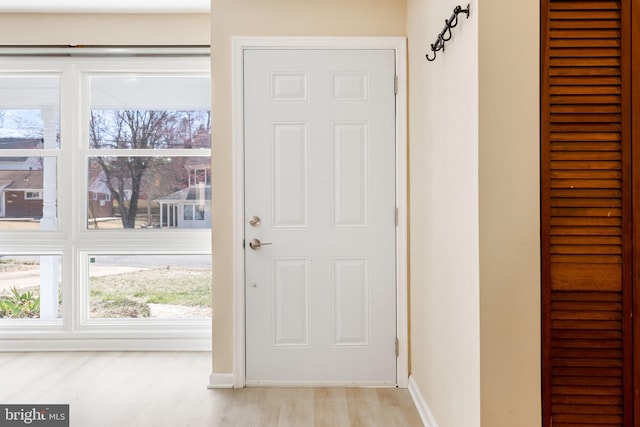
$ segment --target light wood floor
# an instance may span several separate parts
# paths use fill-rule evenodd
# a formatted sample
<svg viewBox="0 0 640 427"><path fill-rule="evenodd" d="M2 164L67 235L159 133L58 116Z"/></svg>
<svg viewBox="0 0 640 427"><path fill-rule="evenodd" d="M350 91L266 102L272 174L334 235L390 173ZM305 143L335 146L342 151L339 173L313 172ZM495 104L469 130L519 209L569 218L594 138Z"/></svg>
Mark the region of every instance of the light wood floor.
<svg viewBox="0 0 640 427"><path fill-rule="evenodd" d="M70 404L71 427L181 427L185 426L204 427L232 426L251 427L285 426L290 427L322 426L351 427L402 427L423 426L407 390L397 389L319 388L251 388L231 390L210 390L206 388L211 368L211 353L163 352L79 352L75 353L0 353L0 404Z"/></svg>

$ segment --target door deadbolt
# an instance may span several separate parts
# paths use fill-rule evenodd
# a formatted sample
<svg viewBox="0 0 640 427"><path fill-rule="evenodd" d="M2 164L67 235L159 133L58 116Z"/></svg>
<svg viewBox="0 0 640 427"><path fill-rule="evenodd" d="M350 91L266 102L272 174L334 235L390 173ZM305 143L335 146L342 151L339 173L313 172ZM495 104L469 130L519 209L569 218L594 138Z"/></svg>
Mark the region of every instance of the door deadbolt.
<svg viewBox="0 0 640 427"><path fill-rule="evenodd" d="M252 226L256 227L260 225L261 224L261 220L260 217L256 216L252 216L249 220L249 224Z"/></svg>

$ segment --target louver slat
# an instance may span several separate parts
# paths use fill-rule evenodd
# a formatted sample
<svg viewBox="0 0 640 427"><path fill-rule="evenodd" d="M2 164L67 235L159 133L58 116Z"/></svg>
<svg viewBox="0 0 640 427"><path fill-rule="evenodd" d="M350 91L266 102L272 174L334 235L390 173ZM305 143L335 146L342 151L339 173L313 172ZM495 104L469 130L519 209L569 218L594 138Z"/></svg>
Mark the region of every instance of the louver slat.
<svg viewBox="0 0 640 427"><path fill-rule="evenodd" d="M544 426L632 426L632 410L630 316L630 278L630 248L628 223L630 218L629 161L628 107L624 53L627 48L622 22L628 0L610 1L545 0L543 11L542 152L543 338L543 396Z"/></svg>

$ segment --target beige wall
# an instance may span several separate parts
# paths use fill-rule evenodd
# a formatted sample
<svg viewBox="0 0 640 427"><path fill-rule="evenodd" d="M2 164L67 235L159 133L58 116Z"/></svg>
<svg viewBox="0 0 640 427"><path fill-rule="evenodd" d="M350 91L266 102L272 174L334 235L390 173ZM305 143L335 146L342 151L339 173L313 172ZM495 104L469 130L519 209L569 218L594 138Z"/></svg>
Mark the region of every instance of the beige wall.
<svg viewBox="0 0 640 427"><path fill-rule="evenodd" d="M401 36L405 34L405 17L404 0L212 0L212 38L213 54L212 61L213 109L215 117L213 132L213 190L216 197L214 205L213 245L214 263L213 311L214 315L213 334L213 373L231 373L233 369L233 309L232 230L232 152L231 131L232 125L231 108L232 104L231 89L231 37L236 36Z"/></svg>
<svg viewBox="0 0 640 427"><path fill-rule="evenodd" d="M501 427L540 426L540 329L539 176L538 45L539 33L538 2L507 2L503 0L484 0L471 2L471 17L454 29L446 53L430 64L421 58L454 7L435 0L407 0L407 24L409 43L410 73L411 245L412 376L440 427L474 426Z"/></svg>
<svg viewBox="0 0 640 427"><path fill-rule="evenodd" d="M208 14L132 14L128 15L106 14L0 14L0 44L5 45L201 45L210 44L210 19Z"/></svg>
<svg viewBox="0 0 640 427"><path fill-rule="evenodd" d="M444 56L430 64L423 57L453 6L434 0L405 0L388 0L213 0L211 15L172 15L0 14L0 38L4 45L144 45L213 44L214 184L216 194L214 232L214 372L229 373L233 369L231 237L231 37L235 35L409 36L410 127L412 375L441 427L458 426L517 427L540 425L539 237L538 124L538 2L513 2L486 0L472 2L472 18L458 26Z"/></svg>
<svg viewBox="0 0 640 427"><path fill-rule="evenodd" d="M481 0L480 5L479 59L480 141L480 275L482 425L494 427L539 427L541 422L540 383L540 304L539 137L539 2L506 2L502 0Z"/></svg>

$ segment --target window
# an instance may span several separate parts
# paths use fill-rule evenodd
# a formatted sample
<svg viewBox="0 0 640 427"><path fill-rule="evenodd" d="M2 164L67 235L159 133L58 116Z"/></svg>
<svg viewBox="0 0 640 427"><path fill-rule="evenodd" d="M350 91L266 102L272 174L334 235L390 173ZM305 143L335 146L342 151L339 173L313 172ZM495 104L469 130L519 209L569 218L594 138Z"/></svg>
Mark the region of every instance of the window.
<svg viewBox="0 0 640 427"><path fill-rule="evenodd" d="M186 220L194 220L194 205L186 205L184 206L183 219Z"/></svg>
<svg viewBox="0 0 640 427"><path fill-rule="evenodd" d="M211 316L210 290L211 276L211 257L207 255L143 255L103 254L95 255L89 254L89 316L93 319L133 318L140 319L206 318Z"/></svg>
<svg viewBox="0 0 640 427"><path fill-rule="evenodd" d="M34 340L46 339L48 343L73 343L74 349L83 347L77 342L110 342L110 348L184 347L185 342L193 348L209 349L210 333L211 233L210 139L211 127L209 57L186 50L183 56L135 56L135 48L125 57L0 57L0 241L0 339L24 340L26 330ZM33 304L22 313L6 314L12 300L31 300Z"/></svg>
<svg viewBox="0 0 640 427"><path fill-rule="evenodd" d="M199 221L203 221L205 218L205 210L203 206L201 205L197 205L193 207L195 208L195 215L194 219Z"/></svg>
<svg viewBox="0 0 640 427"><path fill-rule="evenodd" d="M204 221L205 217L205 208L201 205L196 205L191 204L187 205L184 205L183 215L183 219L191 221Z"/></svg>
<svg viewBox="0 0 640 427"><path fill-rule="evenodd" d="M39 191L25 191L25 200L41 200L42 198L42 193Z"/></svg>

